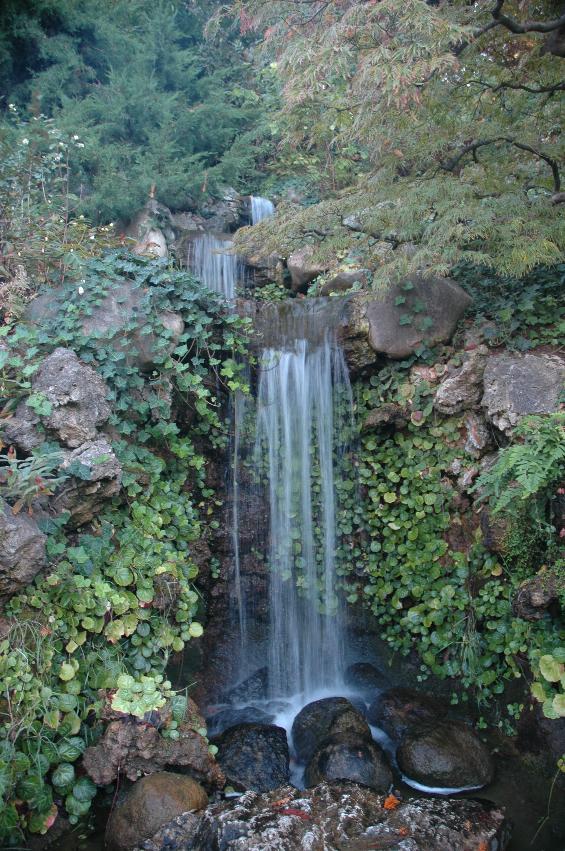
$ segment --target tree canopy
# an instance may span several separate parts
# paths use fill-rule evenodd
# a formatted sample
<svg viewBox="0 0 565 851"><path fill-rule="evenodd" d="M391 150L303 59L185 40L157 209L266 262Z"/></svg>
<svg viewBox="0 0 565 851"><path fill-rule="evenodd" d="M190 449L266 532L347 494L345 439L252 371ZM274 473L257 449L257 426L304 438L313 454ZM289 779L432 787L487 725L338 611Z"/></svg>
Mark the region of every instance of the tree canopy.
<svg viewBox="0 0 565 851"><path fill-rule="evenodd" d="M301 0L297 2L242 0L232 6L242 31L260 31L268 58L275 61L283 81L287 141L308 152L323 144L337 157L344 149L356 151L358 180L343 206L359 210L362 230L395 243L415 243L417 250L392 253L376 278L425 269L444 274L459 261L490 265L500 272L522 275L537 265L556 263L563 251L562 163L563 61L565 54L565 5L547 0L529 3L512 0L437 0L433 3L422 0ZM277 236L268 224L262 226L262 238L270 239L270 247L285 252L284 238L299 239L303 221L294 235L295 210L288 211Z"/></svg>
<svg viewBox="0 0 565 851"><path fill-rule="evenodd" d="M243 59L244 45L240 37L227 38L224 32L213 44L204 42L203 27L216 4L138 0L113 0L103 15L96 0L46 0L32 4L19 0L7 0L0 11L0 81L6 110L9 103L55 119L59 128L81 137L71 165L74 176L73 188L81 200L81 211L100 222L130 215L143 204L152 183L157 185L157 199L176 209L192 208L223 183L240 187L257 180L256 160L264 154L261 91L249 63Z"/></svg>

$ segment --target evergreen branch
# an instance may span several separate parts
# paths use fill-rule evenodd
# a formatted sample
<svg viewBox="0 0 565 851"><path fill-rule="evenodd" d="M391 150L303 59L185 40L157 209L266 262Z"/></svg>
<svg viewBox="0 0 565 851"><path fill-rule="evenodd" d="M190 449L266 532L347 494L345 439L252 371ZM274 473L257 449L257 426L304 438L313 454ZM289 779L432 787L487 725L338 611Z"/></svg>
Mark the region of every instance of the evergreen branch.
<svg viewBox="0 0 565 851"><path fill-rule="evenodd" d="M531 153L546 162L549 166L552 172L554 188L556 194L560 192L561 185L559 169L557 161L540 151L531 146L508 137L499 136L491 139L475 141L464 146L455 157L449 160L440 164L441 168L446 171L453 172L460 162L467 154L471 153L475 156L478 149L495 144L500 142L504 142L524 151Z"/></svg>
<svg viewBox="0 0 565 851"><path fill-rule="evenodd" d="M511 32L515 34L524 34L530 32L548 33L565 26L565 14L556 19L548 21L538 21L528 20L523 23L519 22L507 15L503 14L503 7L506 0L497 0L494 8L491 13L493 18L496 23L503 26Z"/></svg>
<svg viewBox="0 0 565 851"><path fill-rule="evenodd" d="M497 85L490 84L481 80L468 80L467 83L481 86L494 92L506 89L519 90L534 94L548 93L552 94L556 92L565 90L565 81L551 85L536 87L530 86L523 84L513 83L509 81L502 82Z"/></svg>

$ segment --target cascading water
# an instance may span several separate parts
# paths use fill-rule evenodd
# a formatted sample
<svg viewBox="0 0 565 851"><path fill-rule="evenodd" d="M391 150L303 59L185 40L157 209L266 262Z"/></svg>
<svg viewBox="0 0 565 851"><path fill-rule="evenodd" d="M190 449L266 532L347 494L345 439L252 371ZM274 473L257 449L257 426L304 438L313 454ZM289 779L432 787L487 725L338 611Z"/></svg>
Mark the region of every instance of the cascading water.
<svg viewBox="0 0 565 851"><path fill-rule="evenodd" d="M306 302L297 301L266 309L261 327L266 346L259 358L260 366L256 404L253 464L257 476L265 482L264 498L269 508L269 527L267 549L269 572L269 618L266 654L270 697L312 693L339 683L343 672L343 632L335 586L336 514L336 466L342 456L351 414L351 392L346 364L334 332L338 317L334 305L324 300L310 299ZM246 516L245 495L240 491L237 466L234 475L234 587L239 616L243 662L252 655L247 642L247 614L250 602L243 598L237 523L254 521ZM235 419L235 464L240 456L242 414Z"/></svg>
<svg viewBox="0 0 565 851"><path fill-rule="evenodd" d="M267 218L271 218L274 214L275 210L274 204L269 199L258 196L250 196L251 200L251 224L254 225Z"/></svg>
<svg viewBox="0 0 565 851"><path fill-rule="evenodd" d="M230 253L233 246L231 240L207 233L194 240L191 247L188 263L194 274L208 288L222 295L229 301L233 301L239 273L239 260L237 255Z"/></svg>

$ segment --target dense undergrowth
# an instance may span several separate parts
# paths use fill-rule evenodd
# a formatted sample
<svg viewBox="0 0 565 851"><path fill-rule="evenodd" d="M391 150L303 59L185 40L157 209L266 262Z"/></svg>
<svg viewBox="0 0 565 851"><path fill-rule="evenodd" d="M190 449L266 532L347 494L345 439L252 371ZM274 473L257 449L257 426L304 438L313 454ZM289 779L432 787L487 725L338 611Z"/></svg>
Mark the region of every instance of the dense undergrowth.
<svg viewBox="0 0 565 851"><path fill-rule="evenodd" d="M61 803L73 822L87 812L96 790L91 781L73 771L73 764L101 731L95 721L110 698L114 709L142 717L174 696L164 673L169 656L203 631L197 618L201 602L192 582L199 571L191 558L191 544L202 536L216 497L205 484L203 447L222 447L225 437L219 399L208 390L206 378L216 374L221 392L238 389L236 357L242 346L244 322L223 312L222 303L190 276L167 267L166 263L115 252L83 262L81 278L68 281L52 292L50 307L39 324L9 323L2 327L1 379L3 414L10 414L17 399L29 399L29 381L44 355L58 345L72 349L107 381L112 409L113 448L123 468L122 493L87 527L76 532L65 529L66 513L42 522L48 537L48 567L28 589L12 598L5 613L13 622L8 636L0 645L0 677L3 683L0 782L4 802L0 815L0 835L6 840L16 837L21 828L43 833L53 821ZM153 371L144 374L136 364L131 344L124 347L110 332L85 335L82 320L124 279L142 295L137 316L121 335L140 328L156 336ZM32 512L34 499L54 485L46 472L45 481L33 487L41 460L57 453L49 440L32 453L35 465L11 458L18 482L2 494L15 511L22 496ZM181 313L186 329L170 354L170 333L157 321L160 307ZM177 410L191 411L190 426L181 430L174 421ZM176 715L165 734L176 737ZM49 401L34 399L40 411Z"/></svg>

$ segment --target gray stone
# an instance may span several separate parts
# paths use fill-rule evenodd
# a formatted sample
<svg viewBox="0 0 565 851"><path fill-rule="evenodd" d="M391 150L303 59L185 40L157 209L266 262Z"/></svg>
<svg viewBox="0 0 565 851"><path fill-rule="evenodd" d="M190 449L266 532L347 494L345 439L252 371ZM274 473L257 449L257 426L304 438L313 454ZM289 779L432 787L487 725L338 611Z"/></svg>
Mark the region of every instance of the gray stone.
<svg viewBox="0 0 565 851"><path fill-rule="evenodd" d="M112 809L107 825L105 837L105 848L109 851L130 851L140 842L152 836L160 827L181 814L205 809L208 803L208 796L202 787L190 777L170 772L159 772L140 778Z"/></svg>
<svg viewBox="0 0 565 851"><path fill-rule="evenodd" d="M27 452L42 441L42 435L35 427L40 423L49 432L68 447L74 448L97 436L97 428L106 422L112 412L106 398L108 391L106 384L93 368L81 362L73 351L63 348L57 348L44 359L31 381L32 392L42 394L52 406L51 413L36 415L23 401L19 404L14 418L6 423L4 433L6 442L15 444Z"/></svg>
<svg viewBox="0 0 565 851"><path fill-rule="evenodd" d="M414 781L430 787L454 789L469 787L478 788L490 784L494 776L494 765L489 750L473 730L460 722L450 721L440 721L414 729L404 737L397 752L398 766L405 776Z"/></svg>
<svg viewBox="0 0 565 851"><path fill-rule="evenodd" d="M69 477L56 492L50 508L58 513L62 511L70 511L70 525L78 526L90 521L95 517L104 502L119 493L122 473L121 466L111 446L105 437L100 437L95 440L87 442L71 452L65 453L65 458L60 468L62 473L70 473Z"/></svg>
<svg viewBox="0 0 565 851"><path fill-rule="evenodd" d="M510 431L524 415L550 413L558 410L560 398L565 384L565 362L555 355L529 353L524 355L505 354L491 356L488 360L484 375L484 393L481 404L485 409L488 419L501 431Z"/></svg>
<svg viewBox="0 0 565 851"><path fill-rule="evenodd" d="M308 704L300 711L294 720L292 728L292 740L298 761L308 762L318 746L327 738L342 733L354 734L359 738L371 739L371 734L368 724L359 711L346 699L342 697L331 697L322 699Z"/></svg>
<svg viewBox="0 0 565 851"><path fill-rule="evenodd" d="M503 811L490 802L464 799L414 798L399 801L394 808L384 808L385 796L351 783L323 783L313 789L304 791L287 786L262 795L250 791L235 801L227 801L212 805L200 814L184 814L168 824L140 846L139 851L202 851L325 851L365 851L378 848L399 851L476 851L482 847L491 851L505 851L510 838L510 828Z"/></svg>
<svg viewBox="0 0 565 851"><path fill-rule="evenodd" d="M46 537L39 529L35 520L25 512L16 514L12 513L12 508L0 499L0 602L4 602L31 582L36 575L43 569L46 563Z"/></svg>
<svg viewBox="0 0 565 851"><path fill-rule="evenodd" d="M354 371L358 371L376 360L375 353L398 359L408 358L423 342L429 346L450 340L459 320L471 302L470 297L451 279L425 278L415 275L406 281L371 295L359 294L351 296L348 302L345 325L340 334L345 343L346 356L354 340L353 365ZM371 353L359 347L364 339ZM409 318L409 324L404 322L404 317Z"/></svg>
<svg viewBox="0 0 565 851"><path fill-rule="evenodd" d="M401 429L406 426L410 418L410 415L407 409L396 403L384 403L380 407L373 410L368 413L362 425L362 431L367 432L388 426L397 429Z"/></svg>
<svg viewBox="0 0 565 851"><path fill-rule="evenodd" d="M483 377L488 350L486 346L480 346L465 355L463 363L460 367L452 370L441 382L436 391L434 403L435 409L449 416L475 406L481 398L483 389Z"/></svg>
<svg viewBox="0 0 565 851"><path fill-rule="evenodd" d="M152 257L167 258L168 252L167 241L162 231L158 228L149 228L142 236L132 249L135 254Z"/></svg>
<svg viewBox="0 0 565 851"><path fill-rule="evenodd" d="M315 750L306 767L305 774L305 782L307 787L315 786L324 781L344 780L359 783L380 792L385 792L391 787L392 775L383 750L372 739L349 733L341 733L325 740Z"/></svg>
<svg viewBox="0 0 565 851"><path fill-rule="evenodd" d="M226 778L228 784L239 790L252 790L263 792L276 788L289 781L289 751L286 732L283 728L274 725L255 723L242 723L228 729L212 741L218 748L216 759Z"/></svg>
<svg viewBox="0 0 565 851"><path fill-rule="evenodd" d="M320 295L325 296L336 293L344 293L351 289L354 285L359 284L364 287L370 279L372 273L367 269L360 268L358 269L343 269L332 275L323 285L320 290Z"/></svg>
<svg viewBox="0 0 565 851"><path fill-rule="evenodd" d="M323 272L328 269L328 264L323 264L317 261L313 260L314 248L312 245L307 245L291 253L287 260L287 265L291 278L291 286L293 291L297 292L301 290Z"/></svg>

